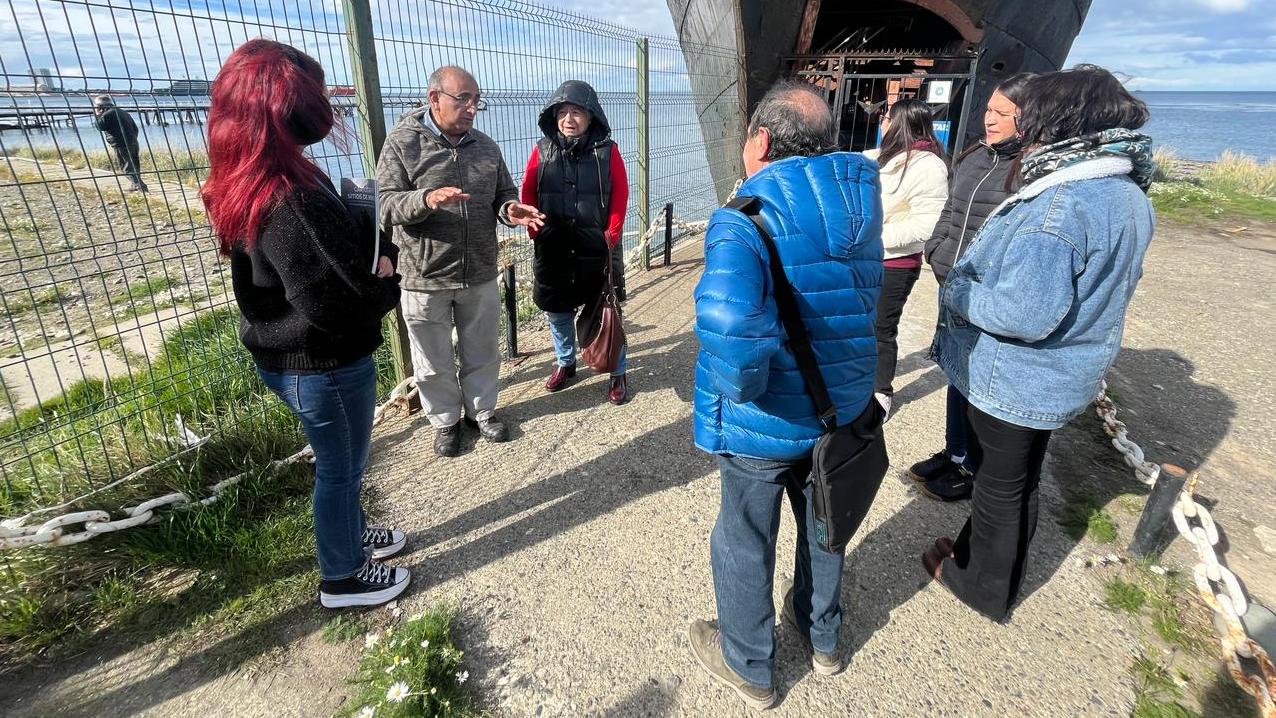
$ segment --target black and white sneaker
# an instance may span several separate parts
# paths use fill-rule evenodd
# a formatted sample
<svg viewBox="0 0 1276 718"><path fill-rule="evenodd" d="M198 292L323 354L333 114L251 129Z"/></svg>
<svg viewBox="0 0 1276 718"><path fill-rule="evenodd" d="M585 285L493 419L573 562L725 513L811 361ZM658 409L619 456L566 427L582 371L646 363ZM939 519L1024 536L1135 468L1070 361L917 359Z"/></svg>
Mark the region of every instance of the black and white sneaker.
<svg viewBox="0 0 1276 718"><path fill-rule="evenodd" d="M950 463L950 467L943 473L920 485L919 489L922 494L934 500L945 502L952 502L970 499L973 493L974 475L959 465Z"/></svg>
<svg viewBox="0 0 1276 718"><path fill-rule="evenodd" d="M380 527L368 526L362 534L362 543L365 553L369 554L373 559L384 559L399 553L404 547L406 543L406 535L401 531Z"/></svg>
<svg viewBox="0 0 1276 718"><path fill-rule="evenodd" d="M410 579L410 573L406 568L389 566L369 560L351 577L335 581L323 580L320 585L320 603L327 608L337 608L355 606L374 606L384 604L398 597L406 588Z"/></svg>

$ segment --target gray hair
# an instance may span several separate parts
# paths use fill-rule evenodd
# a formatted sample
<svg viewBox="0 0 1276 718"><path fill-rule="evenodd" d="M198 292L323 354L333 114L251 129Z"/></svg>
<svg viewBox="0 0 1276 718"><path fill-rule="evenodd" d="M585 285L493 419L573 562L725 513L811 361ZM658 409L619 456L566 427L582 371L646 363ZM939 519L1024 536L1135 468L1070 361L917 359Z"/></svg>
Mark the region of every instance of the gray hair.
<svg viewBox="0 0 1276 718"><path fill-rule="evenodd" d="M825 98L806 84L786 80L776 83L763 97L754 109L748 128L748 137L754 137L761 128L767 128L770 138L770 145L764 160L774 161L793 156L817 156L831 151L835 146L833 117Z"/></svg>
<svg viewBox="0 0 1276 718"><path fill-rule="evenodd" d="M113 105L113 99L110 95L102 94L94 97L93 101L94 107L104 107Z"/></svg>
<svg viewBox="0 0 1276 718"><path fill-rule="evenodd" d="M432 72L428 79L427 90L433 90L442 91L445 78L456 75L473 80L477 86L477 81L471 73L462 67L455 65L444 65Z"/></svg>

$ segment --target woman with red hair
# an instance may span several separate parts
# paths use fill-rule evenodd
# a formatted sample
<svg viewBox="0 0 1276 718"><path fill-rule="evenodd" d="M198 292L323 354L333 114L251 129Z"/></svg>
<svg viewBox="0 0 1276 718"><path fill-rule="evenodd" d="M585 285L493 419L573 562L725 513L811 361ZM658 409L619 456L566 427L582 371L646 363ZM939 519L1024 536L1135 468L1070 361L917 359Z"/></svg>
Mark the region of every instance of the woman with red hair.
<svg viewBox="0 0 1276 718"><path fill-rule="evenodd" d="M313 58L287 45L258 38L239 47L227 59L212 86L208 123L210 172L201 194L222 253L230 257L234 295L241 313L240 339L253 357L262 380L298 416L315 454L314 527L321 575L320 600L325 607L376 605L395 599L408 585L409 571L377 562L400 551L406 542L403 532L365 525L359 495L370 442L376 378L371 356L381 343L381 318L399 302L399 285L393 269L398 250L383 240L375 274L372 270L375 245L374 227L357 227L327 177L302 151L326 137L334 126L334 113L326 95L323 69Z"/></svg>

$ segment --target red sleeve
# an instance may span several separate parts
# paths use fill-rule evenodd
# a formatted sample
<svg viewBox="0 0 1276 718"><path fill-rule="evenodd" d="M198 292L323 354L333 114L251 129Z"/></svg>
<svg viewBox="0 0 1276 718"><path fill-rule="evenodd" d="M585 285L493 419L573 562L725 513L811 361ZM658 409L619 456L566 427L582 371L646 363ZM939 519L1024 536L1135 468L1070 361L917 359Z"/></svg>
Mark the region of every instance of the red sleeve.
<svg viewBox="0 0 1276 718"><path fill-rule="evenodd" d="M537 183L539 160L538 146L534 145L526 166L522 181L520 196L520 203L536 207L538 202ZM528 227L529 236L534 240L537 236L537 230Z"/></svg>
<svg viewBox="0 0 1276 718"><path fill-rule="evenodd" d="M620 240L623 232L627 211L627 205L629 192L627 174L622 157L617 145L613 143L610 164L610 180L611 184L607 230L605 234L610 247L615 247Z"/></svg>

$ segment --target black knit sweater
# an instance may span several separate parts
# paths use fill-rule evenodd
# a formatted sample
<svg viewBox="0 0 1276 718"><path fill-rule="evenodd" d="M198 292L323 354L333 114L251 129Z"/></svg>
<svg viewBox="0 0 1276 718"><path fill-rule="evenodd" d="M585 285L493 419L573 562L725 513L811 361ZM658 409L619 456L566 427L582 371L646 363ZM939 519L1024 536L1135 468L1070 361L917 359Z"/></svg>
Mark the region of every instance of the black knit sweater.
<svg viewBox="0 0 1276 718"><path fill-rule="evenodd" d="M399 277L379 279L372 271L374 240L371 226L357 230L344 206L334 192L322 188L296 189L282 198L268 213L251 252L236 245L230 257L234 293L241 313L240 337L258 365L265 370L310 373L330 371L367 356L381 344L381 318L399 302ZM397 249L383 238L381 254L397 260Z"/></svg>

